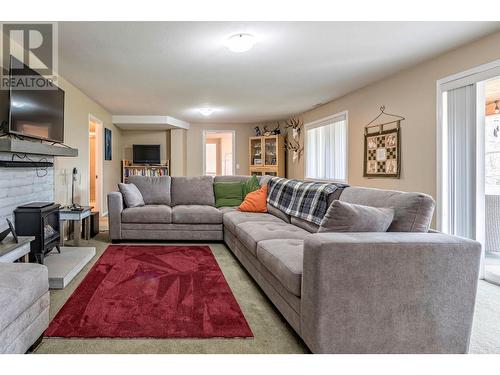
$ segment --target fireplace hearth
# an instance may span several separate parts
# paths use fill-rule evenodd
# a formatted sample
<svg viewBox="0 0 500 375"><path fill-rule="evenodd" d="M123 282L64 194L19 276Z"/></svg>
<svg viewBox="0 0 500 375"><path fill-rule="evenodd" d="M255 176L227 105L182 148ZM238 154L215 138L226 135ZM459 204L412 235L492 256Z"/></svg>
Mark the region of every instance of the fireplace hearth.
<svg viewBox="0 0 500 375"><path fill-rule="evenodd" d="M48 202L34 202L32 203L20 206L14 211L15 221L15 226L17 234L23 236L35 236L35 240L31 242L30 262L35 262L43 264L45 255L52 251L54 247L59 251L60 238L59 215L60 205Z"/></svg>

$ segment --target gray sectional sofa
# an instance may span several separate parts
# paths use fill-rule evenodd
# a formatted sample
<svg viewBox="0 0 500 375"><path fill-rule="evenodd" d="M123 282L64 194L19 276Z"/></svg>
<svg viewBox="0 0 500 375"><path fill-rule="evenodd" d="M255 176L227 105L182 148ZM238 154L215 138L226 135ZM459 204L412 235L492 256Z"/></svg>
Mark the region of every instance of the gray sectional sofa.
<svg viewBox="0 0 500 375"><path fill-rule="evenodd" d="M135 184L142 193L146 205L141 207L126 208L121 193L113 192L108 195L108 208L110 237L113 241L126 240L196 240L215 241L223 239L222 212L215 207L215 201L213 189L213 178L209 176L195 177L176 177L172 178L168 176L154 177L131 176L128 181Z"/></svg>
<svg viewBox="0 0 500 375"><path fill-rule="evenodd" d="M40 264L12 263L0 263L0 354L15 354L24 353L40 339L49 322L49 309L50 299L48 277L48 271L46 267Z"/></svg>
<svg viewBox="0 0 500 375"><path fill-rule="evenodd" d="M317 225L290 216L268 205L268 213L244 213L233 207L215 208L212 184L219 181L245 181L247 176L225 177L133 177L130 181L137 185L147 206L125 209L121 193L111 192L108 197L110 236L113 241L136 240L192 240L215 241L223 240L289 323L314 353L467 353L469 345L476 293L481 249L478 242L429 231L435 201L428 195L355 187L348 187L333 194L329 199L377 207L394 208L394 220L386 233L317 233Z"/></svg>

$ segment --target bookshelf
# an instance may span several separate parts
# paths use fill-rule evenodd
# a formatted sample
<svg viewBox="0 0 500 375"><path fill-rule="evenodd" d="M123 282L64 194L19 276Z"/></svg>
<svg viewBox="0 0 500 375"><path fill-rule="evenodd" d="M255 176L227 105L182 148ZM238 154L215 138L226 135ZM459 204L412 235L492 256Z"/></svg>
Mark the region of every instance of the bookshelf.
<svg viewBox="0 0 500 375"><path fill-rule="evenodd" d="M148 176L152 177L161 176L167 176L170 174L169 161L167 160L162 161L161 165L133 165L130 160L122 160L122 182L127 184L129 176Z"/></svg>

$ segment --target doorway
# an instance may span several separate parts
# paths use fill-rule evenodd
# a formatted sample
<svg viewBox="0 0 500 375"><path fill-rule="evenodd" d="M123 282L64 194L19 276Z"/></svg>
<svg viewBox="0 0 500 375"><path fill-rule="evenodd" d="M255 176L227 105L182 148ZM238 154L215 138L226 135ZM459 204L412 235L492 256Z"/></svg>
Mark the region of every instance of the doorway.
<svg viewBox="0 0 500 375"><path fill-rule="evenodd" d="M220 176L234 175L235 171L235 162L234 158L235 152L235 131L211 130L205 130L203 133L203 175Z"/></svg>
<svg viewBox="0 0 500 375"><path fill-rule="evenodd" d="M103 188L103 180L102 176L103 162L103 125L102 121L92 115L89 115L89 123L88 127L89 131L89 184L88 192L89 196L89 205L93 207L93 211L98 211L101 217L104 214L102 210Z"/></svg>

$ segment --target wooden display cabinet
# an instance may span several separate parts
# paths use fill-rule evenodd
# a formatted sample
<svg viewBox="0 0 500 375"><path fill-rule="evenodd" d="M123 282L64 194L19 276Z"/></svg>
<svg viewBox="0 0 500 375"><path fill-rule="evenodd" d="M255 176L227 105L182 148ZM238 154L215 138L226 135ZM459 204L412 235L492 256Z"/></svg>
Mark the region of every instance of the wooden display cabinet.
<svg viewBox="0 0 500 375"><path fill-rule="evenodd" d="M270 136L249 137L249 164L250 174L259 176L268 175L281 177L285 177L285 156L284 137L281 135L274 135Z"/></svg>

